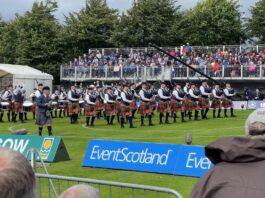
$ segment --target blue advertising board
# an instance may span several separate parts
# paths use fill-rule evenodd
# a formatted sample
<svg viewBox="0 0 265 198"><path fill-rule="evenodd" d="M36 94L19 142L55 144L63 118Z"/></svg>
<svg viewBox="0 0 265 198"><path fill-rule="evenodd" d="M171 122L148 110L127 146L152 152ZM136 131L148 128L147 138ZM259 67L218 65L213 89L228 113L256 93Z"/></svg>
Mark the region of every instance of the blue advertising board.
<svg viewBox="0 0 265 198"><path fill-rule="evenodd" d="M249 110L253 110L261 108L265 108L265 101L259 100L251 100L253 101L248 101L248 108Z"/></svg>
<svg viewBox="0 0 265 198"><path fill-rule="evenodd" d="M82 166L105 168L128 170L160 173L180 175L189 176L200 177L213 166L209 160L204 154L204 147L200 146L192 146L172 144L145 143L135 142L113 141L99 140L91 140L88 146Z"/></svg>

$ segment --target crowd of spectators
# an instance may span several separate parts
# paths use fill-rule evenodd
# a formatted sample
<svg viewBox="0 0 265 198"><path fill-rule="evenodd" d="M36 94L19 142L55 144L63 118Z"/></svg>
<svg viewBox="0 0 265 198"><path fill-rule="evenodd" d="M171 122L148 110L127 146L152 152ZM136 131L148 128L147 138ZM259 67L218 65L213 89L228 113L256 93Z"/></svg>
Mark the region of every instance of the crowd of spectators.
<svg viewBox="0 0 265 198"><path fill-rule="evenodd" d="M192 47L188 44L179 48L167 48L171 55L176 56L193 67L207 73L209 75L218 77L222 75L222 69L224 66L225 73L225 77L236 77L241 75L241 68L243 65L244 72L244 76L249 77L256 77L260 75L260 72L264 75L264 68L259 66L265 64L265 51L261 49L258 53L255 49L242 50L239 46L231 48L219 47L208 48L198 47ZM103 53L103 50L95 50L71 61L69 65L70 68L78 67L84 69L92 67L93 71L96 71L98 76L103 75L106 69L110 69L113 73L114 76L119 74L119 72L122 68L124 72L133 73L136 71L137 66L157 68L174 66L172 70L173 77L187 76L186 68L176 61L166 55L159 52L153 49L131 49L113 49ZM190 72L190 76L195 76L198 74ZM260 71L261 67L263 71Z"/></svg>

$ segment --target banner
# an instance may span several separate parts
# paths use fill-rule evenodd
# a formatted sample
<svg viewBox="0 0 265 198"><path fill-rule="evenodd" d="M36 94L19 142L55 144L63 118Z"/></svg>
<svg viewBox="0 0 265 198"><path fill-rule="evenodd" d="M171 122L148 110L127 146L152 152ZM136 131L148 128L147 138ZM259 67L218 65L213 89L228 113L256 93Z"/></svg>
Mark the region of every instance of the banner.
<svg viewBox="0 0 265 198"><path fill-rule="evenodd" d="M237 110L247 110L248 105L247 101L233 101L234 109Z"/></svg>
<svg viewBox="0 0 265 198"><path fill-rule="evenodd" d="M265 101L257 100L252 100L254 101L250 101L246 102L248 103L248 108L249 110L253 110L261 108L265 108Z"/></svg>
<svg viewBox="0 0 265 198"><path fill-rule="evenodd" d="M38 150L43 161L48 162L54 162L61 161L70 160L69 156L62 138L60 137L53 136L43 137L39 136L19 135L0 135L0 147L10 148L11 149L17 151L21 153L26 157L29 150L33 148Z"/></svg>
<svg viewBox="0 0 265 198"><path fill-rule="evenodd" d="M172 174L179 175L200 177L213 166L209 160L204 154L204 147L200 146L191 146L172 144L145 143L135 142L112 141L100 140L91 140L88 146L82 166L105 168L128 170L148 172Z"/></svg>

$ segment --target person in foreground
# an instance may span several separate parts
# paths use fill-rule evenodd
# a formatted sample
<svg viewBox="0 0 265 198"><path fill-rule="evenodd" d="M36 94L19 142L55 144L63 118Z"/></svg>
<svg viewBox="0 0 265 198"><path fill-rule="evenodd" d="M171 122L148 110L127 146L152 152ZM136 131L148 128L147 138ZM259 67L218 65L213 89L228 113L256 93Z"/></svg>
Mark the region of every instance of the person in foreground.
<svg viewBox="0 0 265 198"><path fill-rule="evenodd" d="M21 154L17 152L4 148L0 148L0 154L1 152L0 159L0 198L36 198L36 188L35 175L33 171L31 166L26 158Z"/></svg>
<svg viewBox="0 0 265 198"><path fill-rule="evenodd" d="M261 198L265 197L265 181L264 183L265 173L264 169L265 165L265 108L262 108L255 111L247 118L245 129L247 137L229 137L218 140L205 147L205 155L210 159L215 166L202 177L192 191L190 198Z"/></svg>
<svg viewBox="0 0 265 198"><path fill-rule="evenodd" d="M60 197L61 198L99 198L99 191L95 188L91 187L87 185L81 184L79 184L71 187L64 192Z"/></svg>

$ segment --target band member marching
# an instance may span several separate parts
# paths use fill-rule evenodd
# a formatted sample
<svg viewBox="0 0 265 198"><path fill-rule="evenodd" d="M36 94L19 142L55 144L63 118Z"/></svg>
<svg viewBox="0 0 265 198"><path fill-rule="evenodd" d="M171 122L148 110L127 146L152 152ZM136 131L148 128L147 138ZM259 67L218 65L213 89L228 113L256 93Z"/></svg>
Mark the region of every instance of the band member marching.
<svg viewBox="0 0 265 198"><path fill-rule="evenodd" d="M135 114L137 110L137 105L136 103L137 101L140 97L137 93L135 89L136 89L136 85L134 84L133 83L130 87L130 92L133 96L133 102L131 104L132 113L132 117L135 118Z"/></svg>
<svg viewBox="0 0 265 198"><path fill-rule="evenodd" d="M182 90L180 85L176 85L176 87L173 92L172 95L171 106L171 110L173 113L174 124L175 122L176 124L176 120L177 116L176 114L179 110L181 112L181 116L182 122L186 122L185 119L185 106L184 102L185 98L185 92Z"/></svg>
<svg viewBox="0 0 265 198"><path fill-rule="evenodd" d="M163 124L162 118L164 117L164 113L166 113L165 123L168 124L169 124L169 120L170 104L169 106L170 98L170 93L165 84L166 83L162 83L160 89L159 88L158 93L159 101L157 110L160 114L159 115L159 124Z"/></svg>
<svg viewBox="0 0 265 198"><path fill-rule="evenodd" d="M125 119L128 119L130 126L130 128L136 128L133 125L132 108L131 110L130 105L133 101L133 94L132 96L129 92L129 88L128 85L124 85L123 90L121 93L121 97L120 112L120 120L121 128L124 128Z"/></svg>
<svg viewBox="0 0 265 198"><path fill-rule="evenodd" d="M237 117L234 115L233 102L233 98L236 94L235 90L233 89L229 83L228 84L227 82L226 87L224 90L224 98L223 102L224 112L224 116L227 117L228 117L227 114L227 109L230 108L231 113L231 117Z"/></svg>
<svg viewBox="0 0 265 198"><path fill-rule="evenodd" d="M59 105L58 107L59 103L58 105L59 101L59 97L60 95L58 90L54 90L56 91L51 95L51 99L52 105L51 114L54 119L54 117L57 118L58 116L58 111ZM54 112L54 116L53 114Z"/></svg>
<svg viewBox="0 0 265 198"><path fill-rule="evenodd" d="M154 97L152 95L147 89L147 85L144 83L142 84L142 88L139 93L139 94L141 101L141 103L138 112L140 113L141 119L141 126L145 126L144 122L144 118L147 116L148 116L149 122L149 126L154 126L154 124L152 122L152 111L153 113L152 101L154 101Z"/></svg>
<svg viewBox="0 0 265 198"><path fill-rule="evenodd" d="M79 101L80 99L80 95L77 93L76 88L73 84L71 87L71 88L68 93L68 98L69 102L68 107L68 111L70 115L70 123L73 124L77 123L78 119L78 115L80 111Z"/></svg>
<svg viewBox="0 0 265 198"><path fill-rule="evenodd" d="M19 119L21 122L22 123L24 122L23 117L23 103L24 99L22 89L24 87L20 86L16 86L13 93L13 100L14 106L13 111L14 113L12 119L13 122L17 122L16 121L17 114L19 114Z"/></svg>
<svg viewBox="0 0 265 198"><path fill-rule="evenodd" d="M50 107L51 107L49 95L50 93L50 88L46 86L43 88L40 96L36 98L36 102L38 109L38 111L36 119L36 124L39 126L38 131L39 136L42 136L42 132L44 124L45 125L47 125L48 135L51 136L52 134L52 117L50 113Z"/></svg>
<svg viewBox="0 0 265 198"><path fill-rule="evenodd" d="M189 95L189 91L191 86L190 87L190 82L186 82L185 86L184 86L183 90L185 94L184 105L185 103L185 116L189 116L189 120L191 120L192 112L193 103L192 102L190 99Z"/></svg>
<svg viewBox="0 0 265 198"><path fill-rule="evenodd" d="M211 87L209 86L208 85L207 81L203 81L201 86L200 87L201 97L199 101L200 106L201 110L201 115L202 119L207 119L207 114L209 110L210 104L209 98L210 98L212 91Z"/></svg>
<svg viewBox="0 0 265 198"><path fill-rule="evenodd" d="M121 95L122 89L121 85L118 85L114 92L114 94L116 97L116 106L117 118L119 124L120 122L120 113L121 99Z"/></svg>
<svg viewBox="0 0 265 198"><path fill-rule="evenodd" d="M67 98L67 94L64 88L61 88L61 91L59 97L59 118L63 117L62 116L62 112L63 114L64 118L65 117L67 112L68 115L68 107Z"/></svg>
<svg viewBox="0 0 265 198"><path fill-rule="evenodd" d="M30 94L30 97L32 102L32 106L31 111L33 115L33 118L35 121L36 117L36 105L37 107L36 102L36 97L37 99L36 94L37 88L34 88L33 92Z"/></svg>
<svg viewBox="0 0 265 198"><path fill-rule="evenodd" d="M85 97L85 109L86 123L86 127L91 126L93 127L94 126L94 122L97 114L96 106L97 96L95 92L94 91L94 87L90 86L87 91ZM91 118L91 122L90 124L90 120Z"/></svg>
<svg viewBox="0 0 265 198"><path fill-rule="evenodd" d="M198 116L200 108L199 106L200 92L195 85L192 85L190 90L189 91L189 95L190 99L192 102L192 110L195 110L195 113L194 120L198 120ZM189 112L189 118L191 121L191 112Z"/></svg>
<svg viewBox="0 0 265 198"><path fill-rule="evenodd" d="M217 118L221 118L222 104L223 95L223 91L221 90L219 85L215 85L215 86L212 92L213 98L211 108L212 106L213 112L213 118L216 118L216 110L218 110L218 113Z"/></svg>
<svg viewBox="0 0 265 198"><path fill-rule="evenodd" d="M7 103L6 104L8 109L7 110L7 116L9 123L11 120L11 113L13 109L12 108L13 104L12 103L13 93L13 89L12 85L9 85L8 88L9 89L5 91L1 98L2 98L1 104ZM3 121L4 112L2 108L2 112L1 110L0 115L1 113L0 118L0 122L4 122ZM3 108L2 104L1 107ZM12 116L13 118L13 115Z"/></svg>
<svg viewBox="0 0 265 198"><path fill-rule="evenodd" d="M113 121L114 121L116 113L116 97L118 97L113 94L113 89L112 91L111 87L108 87L104 98L105 102L105 111L107 123L107 125L113 125Z"/></svg>

